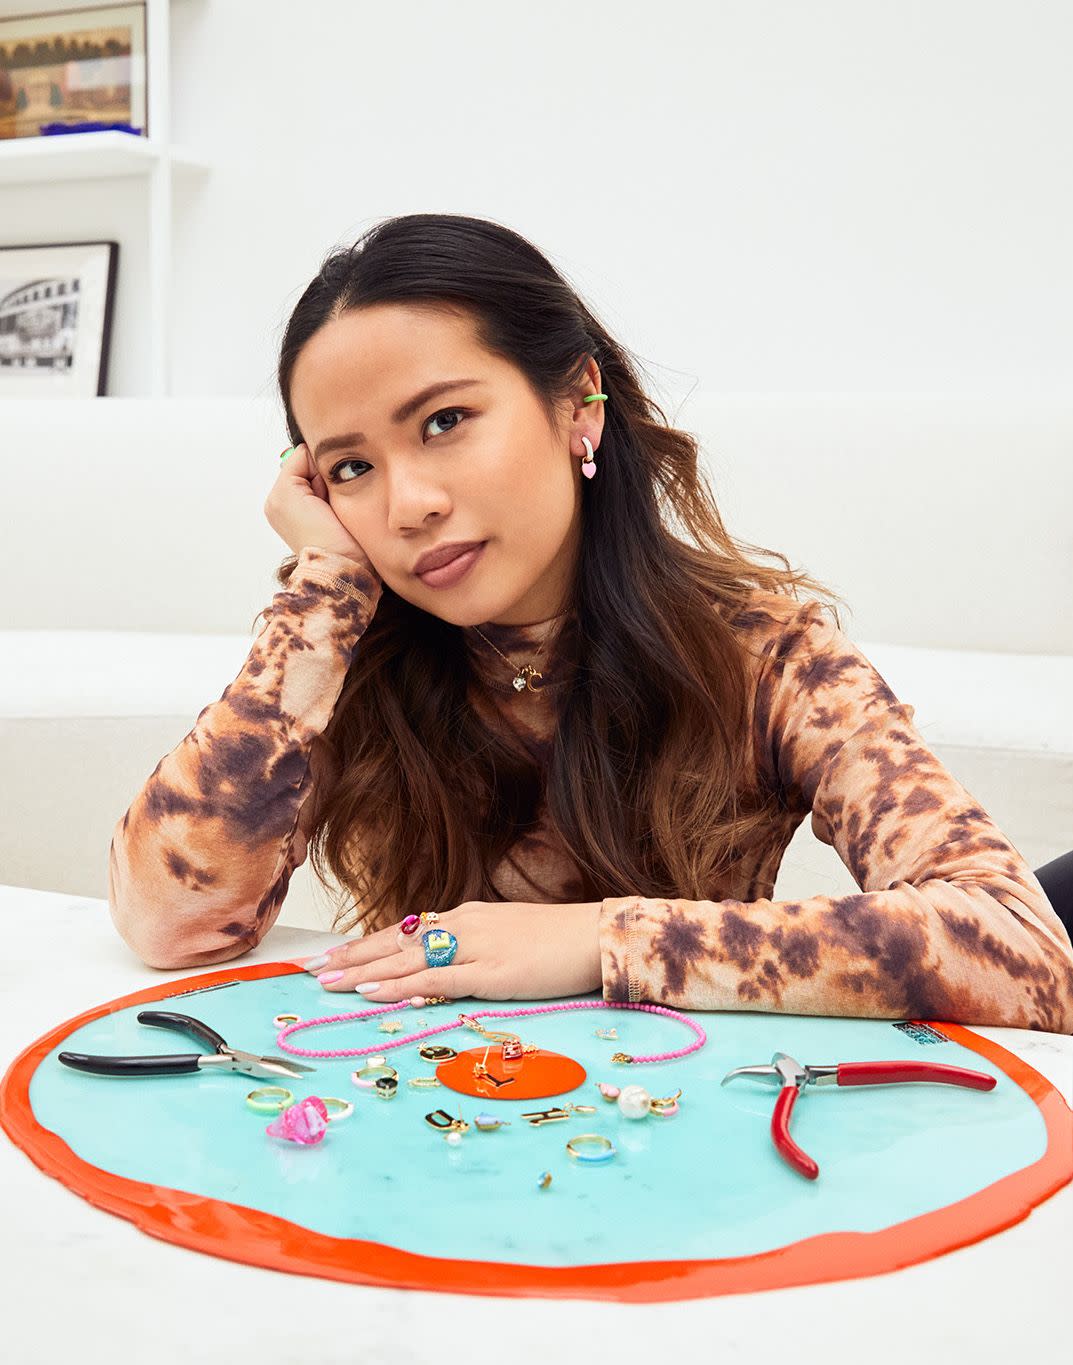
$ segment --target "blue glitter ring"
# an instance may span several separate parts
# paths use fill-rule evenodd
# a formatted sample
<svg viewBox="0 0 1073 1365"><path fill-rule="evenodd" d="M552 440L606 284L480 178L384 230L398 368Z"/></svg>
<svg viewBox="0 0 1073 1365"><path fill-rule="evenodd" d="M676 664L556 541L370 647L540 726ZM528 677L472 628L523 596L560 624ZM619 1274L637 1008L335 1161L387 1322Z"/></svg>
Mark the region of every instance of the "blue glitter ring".
<svg viewBox="0 0 1073 1365"><path fill-rule="evenodd" d="M426 963L428 967L440 967L450 965L457 953L458 943L456 936L443 929L431 929L422 934L421 939L425 954ZM430 941L436 942L438 946L430 946ZM442 943L443 938L447 940L446 944Z"/></svg>

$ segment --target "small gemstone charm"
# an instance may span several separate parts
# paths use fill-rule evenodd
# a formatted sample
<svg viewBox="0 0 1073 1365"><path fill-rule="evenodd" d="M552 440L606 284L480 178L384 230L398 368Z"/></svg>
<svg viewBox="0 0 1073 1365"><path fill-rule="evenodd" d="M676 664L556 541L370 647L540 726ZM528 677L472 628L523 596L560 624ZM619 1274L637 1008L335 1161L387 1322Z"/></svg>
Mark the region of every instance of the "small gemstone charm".
<svg viewBox="0 0 1073 1365"><path fill-rule="evenodd" d="M620 1088L612 1084L602 1082L598 1084L598 1089L605 1100L613 1102L617 1099L620 1094Z"/></svg>
<svg viewBox="0 0 1073 1365"><path fill-rule="evenodd" d="M586 477L591 479L596 474L596 464L593 462L587 460L582 463L581 468L582 472Z"/></svg>
<svg viewBox="0 0 1073 1365"><path fill-rule="evenodd" d="M526 689L526 680L523 676L519 675L513 679L513 685L516 690L520 691Z"/></svg>
<svg viewBox="0 0 1073 1365"><path fill-rule="evenodd" d="M491 1131L496 1129L501 1126L509 1126L509 1122L501 1119L494 1115L487 1113L479 1113L474 1117L474 1122L479 1131Z"/></svg>
<svg viewBox="0 0 1073 1365"><path fill-rule="evenodd" d="M552 1180L552 1174L548 1171L544 1171L538 1178L538 1188L543 1189L550 1187Z"/></svg>
<svg viewBox="0 0 1073 1365"><path fill-rule="evenodd" d="M401 923L400 930L404 935L412 935L420 925L421 921L419 915L412 914L405 917Z"/></svg>

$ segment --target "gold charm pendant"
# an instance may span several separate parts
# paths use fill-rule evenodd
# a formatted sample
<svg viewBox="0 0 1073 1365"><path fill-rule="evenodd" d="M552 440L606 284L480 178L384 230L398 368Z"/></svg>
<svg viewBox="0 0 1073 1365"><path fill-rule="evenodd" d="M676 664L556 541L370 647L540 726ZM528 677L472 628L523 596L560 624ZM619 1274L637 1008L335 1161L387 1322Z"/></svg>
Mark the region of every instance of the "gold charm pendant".
<svg viewBox="0 0 1073 1365"><path fill-rule="evenodd" d="M538 686L534 686L533 679L542 679L542 673L534 669L533 665L525 665L513 679L513 687L519 691L527 689L534 691L543 690Z"/></svg>

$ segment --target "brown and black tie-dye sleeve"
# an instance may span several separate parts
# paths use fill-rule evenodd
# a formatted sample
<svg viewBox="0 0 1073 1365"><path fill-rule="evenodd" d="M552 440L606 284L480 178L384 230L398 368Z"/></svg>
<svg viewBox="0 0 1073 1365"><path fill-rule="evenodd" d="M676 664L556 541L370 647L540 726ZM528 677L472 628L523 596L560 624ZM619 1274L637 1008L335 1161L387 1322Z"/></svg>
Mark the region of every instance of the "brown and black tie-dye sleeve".
<svg viewBox="0 0 1073 1365"><path fill-rule="evenodd" d="M689 900L620 896L601 902L600 929L604 999L649 1001L702 1010L737 1010L945 1021L1073 1033L1073 949L1069 936L1029 866L972 795L942 766L913 725L914 707L901 704L871 663L812 600L791 617L758 677L755 709L758 749L792 812L812 813L811 827L817 838L837 849L861 893L787 901Z"/></svg>
<svg viewBox="0 0 1073 1365"><path fill-rule="evenodd" d="M358 641L375 613L383 585L372 564L311 546L303 549L286 587L273 597L260 632L238 677L198 717L192 730L158 764L113 832L109 855L109 908L120 935L146 964L163 968L199 966L233 959L257 945L278 917L291 873L305 858L309 831L302 817L309 810L318 773L310 767L312 742L328 725Z"/></svg>

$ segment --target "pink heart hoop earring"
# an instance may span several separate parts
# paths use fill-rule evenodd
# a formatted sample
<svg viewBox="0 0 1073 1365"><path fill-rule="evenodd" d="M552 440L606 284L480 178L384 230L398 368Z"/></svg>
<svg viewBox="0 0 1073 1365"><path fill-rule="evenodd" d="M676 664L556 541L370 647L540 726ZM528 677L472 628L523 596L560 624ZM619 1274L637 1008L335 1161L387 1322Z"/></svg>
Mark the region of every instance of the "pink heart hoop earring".
<svg viewBox="0 0 1073 1365"><path fill-rule="evenodd" d="M581 464L582 473L590 479L596 475L596 467L593 448L590 439L586 436L582 436L582 441L588 454ZM584 398L585 403L597 401L607 401L607 395L603 392L589 395Z"/></svg>

